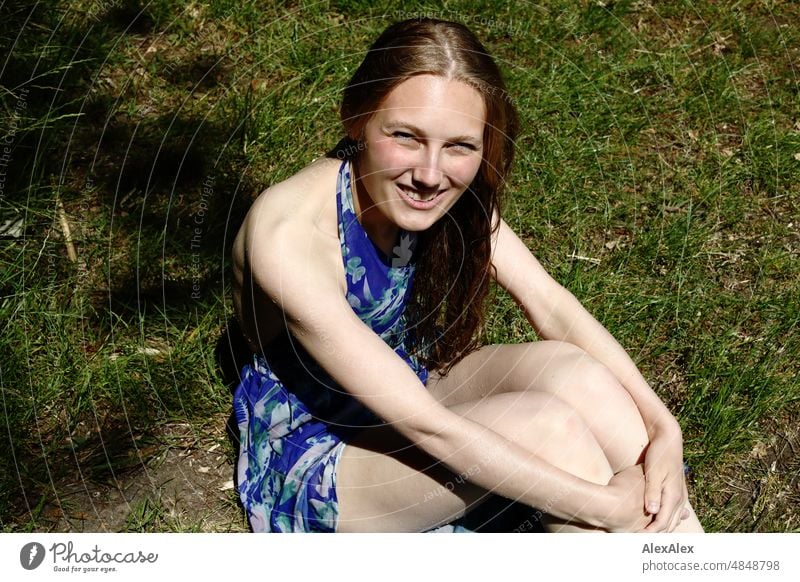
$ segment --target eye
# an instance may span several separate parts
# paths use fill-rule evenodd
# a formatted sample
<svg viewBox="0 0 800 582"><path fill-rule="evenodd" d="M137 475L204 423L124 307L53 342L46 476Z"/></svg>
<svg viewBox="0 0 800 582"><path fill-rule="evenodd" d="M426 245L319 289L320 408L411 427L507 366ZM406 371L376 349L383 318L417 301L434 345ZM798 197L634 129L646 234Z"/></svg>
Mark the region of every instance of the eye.
<svg viewBox="0 0 800 582"><path fill-rule="evenodd" d="M399 141L404 142L410 141L414 139L413 135L406 132L396 131L391 134Z"/></svg>
<svg viewBox="0 0 800 582"><path fill-rule="evenodd" d="M459 153L470 153L476 151L476 147L473 144L464 142L458 142L460 143L449 144L450 148Z"/></svg>

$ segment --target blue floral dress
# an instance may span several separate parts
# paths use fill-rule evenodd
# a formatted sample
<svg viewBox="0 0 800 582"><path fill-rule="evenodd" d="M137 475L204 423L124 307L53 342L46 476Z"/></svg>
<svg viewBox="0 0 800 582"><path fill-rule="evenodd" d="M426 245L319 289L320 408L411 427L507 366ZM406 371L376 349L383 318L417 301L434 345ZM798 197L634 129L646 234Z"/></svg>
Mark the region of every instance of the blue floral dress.
<svg viewBox="0 0 800 582"><path fill-rule="evenodd" d="M335 383L298 342L288 334L274 342L242 369L241 380L234 393L234 410L240 434L240 450L237 468L238 491L254 532L331 532L337 529L339 511L336 493L336 469L348 437L365 428L382 424L380 419ZM424 384L429 372L407 351L408 341L404 318L405 307L410 295L415 267L412 257L416 241L416 234L402 231L393 258L386 257L371 241L357 219L353 206L350 161L344 160L339 170L337 182L337 203L339 236L347 283L347 299L355 313L407 363ZM448 524L430 531L455 532L467 531L461 526Z"/></svg>

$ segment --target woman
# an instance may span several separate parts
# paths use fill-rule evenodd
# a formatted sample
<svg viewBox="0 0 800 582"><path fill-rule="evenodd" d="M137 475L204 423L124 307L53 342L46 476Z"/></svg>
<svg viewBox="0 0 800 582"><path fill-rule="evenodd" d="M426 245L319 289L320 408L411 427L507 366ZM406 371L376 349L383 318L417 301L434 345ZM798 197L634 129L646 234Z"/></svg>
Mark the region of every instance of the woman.
<svg viewBox="0 0 800 582"><path fill-rule="evenodd" d="M234 398L241 439L237 486L254 531L429 531L449 523L474 508L493 493L546 511L546 526L554 531L702 531L687 500L679 426L617 342L565 289L553 280L501 218L497 201L512 160L517 118L495 63L466 26L424 18L392 24L375 42L345 90L340 114L347 136L334 153L265 191L253 205L234 243L234 305L255 361L245 366ZM544 341L524 345L476 346L490 275L513 296Z"/></svg>

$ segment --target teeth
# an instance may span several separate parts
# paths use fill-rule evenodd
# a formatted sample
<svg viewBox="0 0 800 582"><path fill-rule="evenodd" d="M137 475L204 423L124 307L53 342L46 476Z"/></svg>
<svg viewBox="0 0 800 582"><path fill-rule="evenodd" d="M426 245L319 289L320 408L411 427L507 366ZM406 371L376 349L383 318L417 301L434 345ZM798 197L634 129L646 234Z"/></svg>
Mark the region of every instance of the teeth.
<svg viewBox="0 0 800 582"><path fill-rule="evenodd" d="M426 202L431 200L437 196L438 192L432 194L427 197L423 197L417 192L404 189L404 191L412 200Z"/></svg>

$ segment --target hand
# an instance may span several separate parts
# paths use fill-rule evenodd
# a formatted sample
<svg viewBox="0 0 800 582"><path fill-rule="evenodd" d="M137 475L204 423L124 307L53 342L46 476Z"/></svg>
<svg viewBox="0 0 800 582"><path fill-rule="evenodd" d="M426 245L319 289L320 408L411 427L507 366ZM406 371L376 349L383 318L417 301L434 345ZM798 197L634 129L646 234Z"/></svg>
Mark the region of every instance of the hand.
<svg viewBox="0 0 800 582"><path fill-rule="evenodd" d="M646 483L643 465L635 465L625 469L614 475L605 488L607 496L605 516L601 520L601 527L610 532L635 532L642 531L652 520L652 516L645 511L642 502L645 492Z"/></svg>
<svg viewBox="0 0 800 582"><path fill-rule="evenodd" d="M672 532L688 514L686 507L688 492L684 476L682 438L679 426L676 423L654 429L644 460L644 469L646 485L644 496L644 505L647 512L656 518L643 530L648 533L661 532Z"/></svg>

